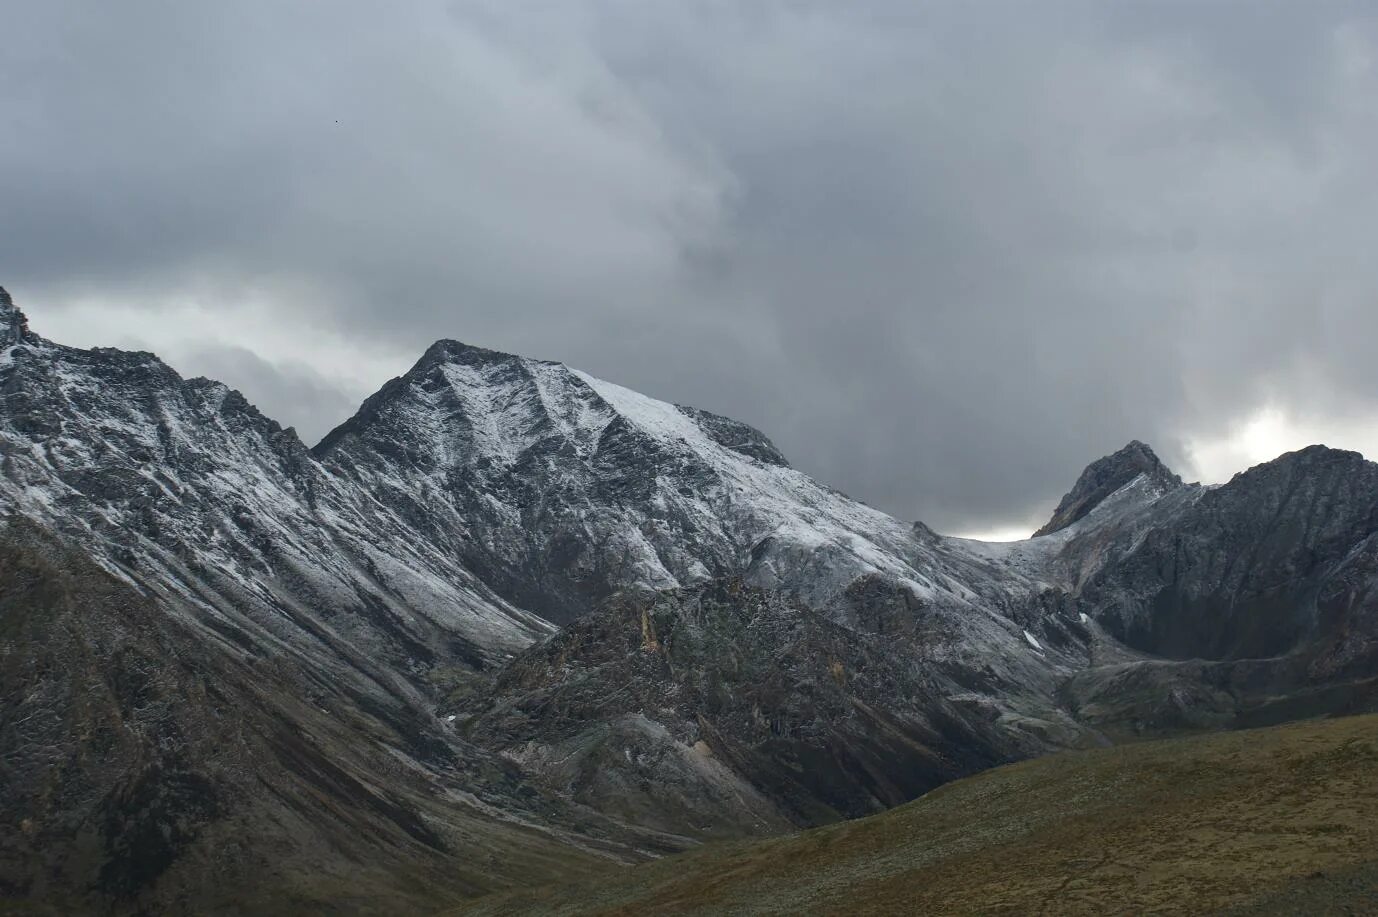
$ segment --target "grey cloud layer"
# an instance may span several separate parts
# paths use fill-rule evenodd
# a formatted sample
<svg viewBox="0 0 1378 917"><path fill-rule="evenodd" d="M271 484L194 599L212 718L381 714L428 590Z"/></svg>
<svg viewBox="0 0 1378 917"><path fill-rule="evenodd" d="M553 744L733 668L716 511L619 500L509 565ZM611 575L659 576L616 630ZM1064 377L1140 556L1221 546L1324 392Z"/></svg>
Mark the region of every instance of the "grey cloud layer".
<svg viewBox="0 0 1378 917"><path fill-rule="evenodd" d="M439 336L558 359L656 395L734 415L766 429L799 466L875 505L949 529L1029 516L1058 497L1085 462L1137 436L1180 463L1185 442L1266 402L1343 417L1378 408L1374 240L1378 233L1378 26L1365 5L1280 3L825 4L489 3L102 4L2 3L8 39L0 63L0 283L49 310L94 292L128 303L165 301L187 285L222 290L226 310L245 286L273 292L283 313L411 355ZM264 368L248 330L242 339L208 342L196 365L246 389L268 411L315 435L348 400L302 369Z"/></svg>

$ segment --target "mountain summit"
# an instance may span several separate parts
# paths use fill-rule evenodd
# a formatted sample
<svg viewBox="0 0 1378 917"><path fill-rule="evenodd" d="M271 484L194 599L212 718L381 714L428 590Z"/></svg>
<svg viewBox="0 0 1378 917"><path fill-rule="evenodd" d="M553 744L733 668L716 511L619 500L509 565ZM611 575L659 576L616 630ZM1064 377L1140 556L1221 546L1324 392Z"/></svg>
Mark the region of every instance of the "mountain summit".
<svg viewBox="0 0 1378 917"><path fill-rule="evenodd" d="M934 584L912 565L919 549L907 525L829 489L793 468L764 434L733 419L651 398L556 362L531 359L444 340L434 343L408 373L389 382L312 451L317 460L357 488L373 494L409 517L504 598L563 626L624 588L671 589L744 572L755 585L787 588L817 605L831 603L860 575L879 572L925 591Z"/></svg>
<svg viewBox="0 0 1378 917"><path fill-rule="evenodd" d="M1141 475L1147 475L1151 483L1159 489L1166 490L1182 486L1182 479L1166 467L1148 445L1134 439L1120 450L1091 464L1082 472L1071 491L1063 497L1049 521L1034 533L1034 537L1050 534L1065 528L1083 518L1108 497Z"/></svg>

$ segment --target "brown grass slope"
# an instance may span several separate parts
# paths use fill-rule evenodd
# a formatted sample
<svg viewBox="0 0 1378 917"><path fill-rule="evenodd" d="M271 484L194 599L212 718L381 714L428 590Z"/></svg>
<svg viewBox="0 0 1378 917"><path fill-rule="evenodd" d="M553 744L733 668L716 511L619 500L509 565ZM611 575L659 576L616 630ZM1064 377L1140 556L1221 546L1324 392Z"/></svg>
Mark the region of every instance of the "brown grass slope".
<svg viewBox="0 0 1378 917"><path fill-rule="evenodd" d="M1378 913L1378 714L1052 755L999 768L945 786L907 805L870 817L762 842L715 845L641 866L602 871L581 882L481 898L454 914L833 914Z"/></svg>

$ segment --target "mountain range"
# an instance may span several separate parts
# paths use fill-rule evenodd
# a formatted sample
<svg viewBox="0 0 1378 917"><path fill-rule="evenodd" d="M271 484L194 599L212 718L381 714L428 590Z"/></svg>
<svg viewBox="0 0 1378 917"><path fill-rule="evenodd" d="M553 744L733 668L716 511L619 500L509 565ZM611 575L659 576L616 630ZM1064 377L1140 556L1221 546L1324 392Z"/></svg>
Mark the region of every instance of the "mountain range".
<svg viewBox="0 0 1378 917"><path fill-rule="evenodd" d="M1185 483L1139 441L1088 466L1035 538L1003 544L949 537L880 512L798 472L764 434L729 418L656 400L561 365L441 340L312 448L218 381L183 378L151 353L71 348L42 338L0 289L0 898L39 913L426 912L493 891L580 875L594 863L642 861L717 839L768 836L884 811L979 770L1049 752L1378 709L1378 466L1353 453L1314 445L1243 472L1218 487Z"/></svg>

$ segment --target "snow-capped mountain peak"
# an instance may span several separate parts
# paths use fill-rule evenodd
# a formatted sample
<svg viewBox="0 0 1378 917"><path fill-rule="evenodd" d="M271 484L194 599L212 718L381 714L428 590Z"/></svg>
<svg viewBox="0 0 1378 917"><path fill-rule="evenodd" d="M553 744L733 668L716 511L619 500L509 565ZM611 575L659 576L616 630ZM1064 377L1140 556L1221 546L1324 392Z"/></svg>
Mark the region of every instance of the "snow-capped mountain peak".
<svg viewBox="0 0 1378 917"><path fill-rule="evenodd" d="M405 375L391 382L313 450L321 461L397 504L421 492L454 525L453 540L469 565L506 597L558 622L571 620L620 588L671 588L743 572L756 583L789 588L821 606L835 602L858 576L883 573L919 594L942 586L914 567L920 549L909 526L826 487L791 467L762 433L732 419L658 400L558 363L525 358L441 340Z"/></svg>

